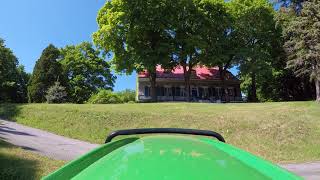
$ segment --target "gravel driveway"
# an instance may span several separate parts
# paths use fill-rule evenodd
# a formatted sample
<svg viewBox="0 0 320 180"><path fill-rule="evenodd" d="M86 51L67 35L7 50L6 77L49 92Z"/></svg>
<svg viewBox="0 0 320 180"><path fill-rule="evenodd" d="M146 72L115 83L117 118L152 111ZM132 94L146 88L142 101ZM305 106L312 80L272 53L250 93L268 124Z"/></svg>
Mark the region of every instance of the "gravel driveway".
<svg viewBox="0 0 320 180"><path fill-rule="evenodd" d="M98 146L98 145L57 135L41 130L29 127L12 122L3 120L0 120L0 139L21 147L24 149L32 151L50 157L54 159L65 160L71 160L76 158L94 148ZM309 180L320 180L320 162L309 162L311 163L291 164L281 164L282 167L287 169Z"/></svg>

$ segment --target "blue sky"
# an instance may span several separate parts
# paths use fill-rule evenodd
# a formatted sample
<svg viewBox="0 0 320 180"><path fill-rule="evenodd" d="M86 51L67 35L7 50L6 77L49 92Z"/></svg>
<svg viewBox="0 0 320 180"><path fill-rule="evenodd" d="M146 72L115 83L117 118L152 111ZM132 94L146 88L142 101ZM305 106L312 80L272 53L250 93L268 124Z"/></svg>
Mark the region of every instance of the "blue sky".
<svg viewBox="0 0 320 180"><path fill-rule="evenodd" d="M96 16L98 11L104 4L105 0L24 0L2 0L0 4L0 38L4 39L6 44L14 53L18 57L20 64L24 65L27 72L32 72L35 63L41 54L42 50L51 43L58 47L63 47L66 45L81 43L83 41L92 41L91 34L97 30ZM117 79L114 90L118 91L128 88L131 89L135 89L136 79L136 75L134 74L129 76L121 75L117 75ZM236 73L235 68L231 72Z"/></svg>

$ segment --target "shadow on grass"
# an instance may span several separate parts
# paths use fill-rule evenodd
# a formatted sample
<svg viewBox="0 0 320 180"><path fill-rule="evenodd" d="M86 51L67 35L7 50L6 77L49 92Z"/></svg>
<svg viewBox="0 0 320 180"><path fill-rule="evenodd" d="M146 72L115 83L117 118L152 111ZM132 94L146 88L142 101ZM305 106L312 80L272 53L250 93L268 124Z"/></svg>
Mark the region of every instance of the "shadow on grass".
<svg viewBox="0 0 320 180"><path fill-rule="evenodd" d="M0 120L2 117L2 119L10 121L15 121L15 117L20 113L21 108L21 104L9 104L3 103L5 104L0 104Z"/></svg>
<svg viewBox="0 0 320 180"><path fill-rule="evenodd" d="M35 179L37 178L35 172L36 174L37 168L38 162L37 162L33 160L27 159L22 155L16 154L15 150L13 154L12 150L16 147L8 143L4 142L0 140L0 179L6 179L10 180L17 179L22 180L27 179L25 180Z"/></svg>

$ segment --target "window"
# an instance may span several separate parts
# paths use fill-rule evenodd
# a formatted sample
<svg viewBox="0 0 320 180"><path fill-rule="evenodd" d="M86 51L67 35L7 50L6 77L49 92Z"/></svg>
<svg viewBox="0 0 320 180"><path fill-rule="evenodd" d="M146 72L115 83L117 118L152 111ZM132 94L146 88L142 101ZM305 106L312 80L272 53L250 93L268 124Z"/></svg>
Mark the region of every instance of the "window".
<svg viewBox="0 0 320 180"><path fill-rule="evenodd" d="M222 96L225 96L226 90L225 92L225 88L221 88L221 92Z"/></svg>
<svg viewBox="0 0 320 180"><path fill-rule="evenodd" d="M157 96L164 96L164 87L157 87Z"/></svg>
<svg viewBox="0 0 320 180"><path fill-rule="evenodd" d="M183 87L179 89L182 90L180 92L182 97L186 96L185 95L185 88Z"/></svg>
<svg viewBox="0 0 320 180"><path fill-rule="evenodd" d="M200 98L204 98L204 89L201 87L198 88L198 93Z"/></svg>
<svg viewBox="0 0 320 180"><path fill-rule="evenodd" d="M222 89L219 87L217 87L216 90L216 96L220 97L221 95L222 97Z"/></svg>
<svg viewBox="0 0 320 180"><path fill-rule="evenodd" d="M172 88L168 87L164 89L166 89L166 96L172 96Z"/></svg>
<svg viewBox="0 0 320 180"><path fill-rule="evenodd" d="M204 97L206 100L209 96L209 92L207 91L209 91L208 88L204 88Z"/></svg>
<svg viewBox="0 0 320 180"><path fill-rule="evenodd" d="M150 95L150 87L146 86L145 85L144 91L144 95L147 97L151 96Z"/></svg>
<svg viewBox="0 0 320 180"><path fill-rule="evenodd" d="M228 88L228 95L230 96L234 96L234 92L233 88Z"/></svg>
<svg viewBox="0 0 320 180"><path fill-rule="evenodd" d="M175 87L175 96L181 96L181 88L179 87Z"/></svg>
<svg viewBox="0 0 320 180"><path fill-rule="evenodd" d="M216 89L215 88L211 88L212 90L212 96L211 94L212 97L216 96Z"/></svg>
<svg viewBox="0 0 320 180"><path fill-rule="evenodd" d="M208 89L209 97L215 97L216 96L216 92L214 87L209 87Z"/></svg>
<svg viewBox="0 0 320 180"><path fill-rule="evenodd" d="M157 86L156 88L156 92L157 96L160 96L160 87Z"/></svg>
<svg viewBox="0 0 320 180"><path fill-rule="evenodd" d="M175 87L171 87L172 96L175 96L176 92L175 94Z"/></svg>
<svg viewBox="0 0 320 180"><path fill-rule="evenodd" d="M198 95L198 93L197 88L193 87L191 90L191 96L193 97L197 97Z"/></svg>

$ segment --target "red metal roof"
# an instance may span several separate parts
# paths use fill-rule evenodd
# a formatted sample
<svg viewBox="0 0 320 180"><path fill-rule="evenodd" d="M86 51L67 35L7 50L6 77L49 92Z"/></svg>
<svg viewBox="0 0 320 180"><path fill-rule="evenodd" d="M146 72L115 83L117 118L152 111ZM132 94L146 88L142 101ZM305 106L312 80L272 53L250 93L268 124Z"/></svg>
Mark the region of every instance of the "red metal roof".
<svg viewBox="0 0 320 180"><path fill-rule="evenodd" d="M194 73L192 73L191 78L192 79L211 80L216 79L220 79L220 75L218 67L213 67L199 66L199 65L193 68ZM156 78L165 78L180 79L184 79L183 68L182 66L178 66L173 69L174 70L169 71L165 71L161 66L162 65L158 65L156 68L157 74ZM142 71L144 72L140 72L138 75L139 78L147 78L149 77L149 73L146 71ZM228 79L233 78L234 80L238 80L229 72L228 73L229 78L226 79Z"/></svg>

